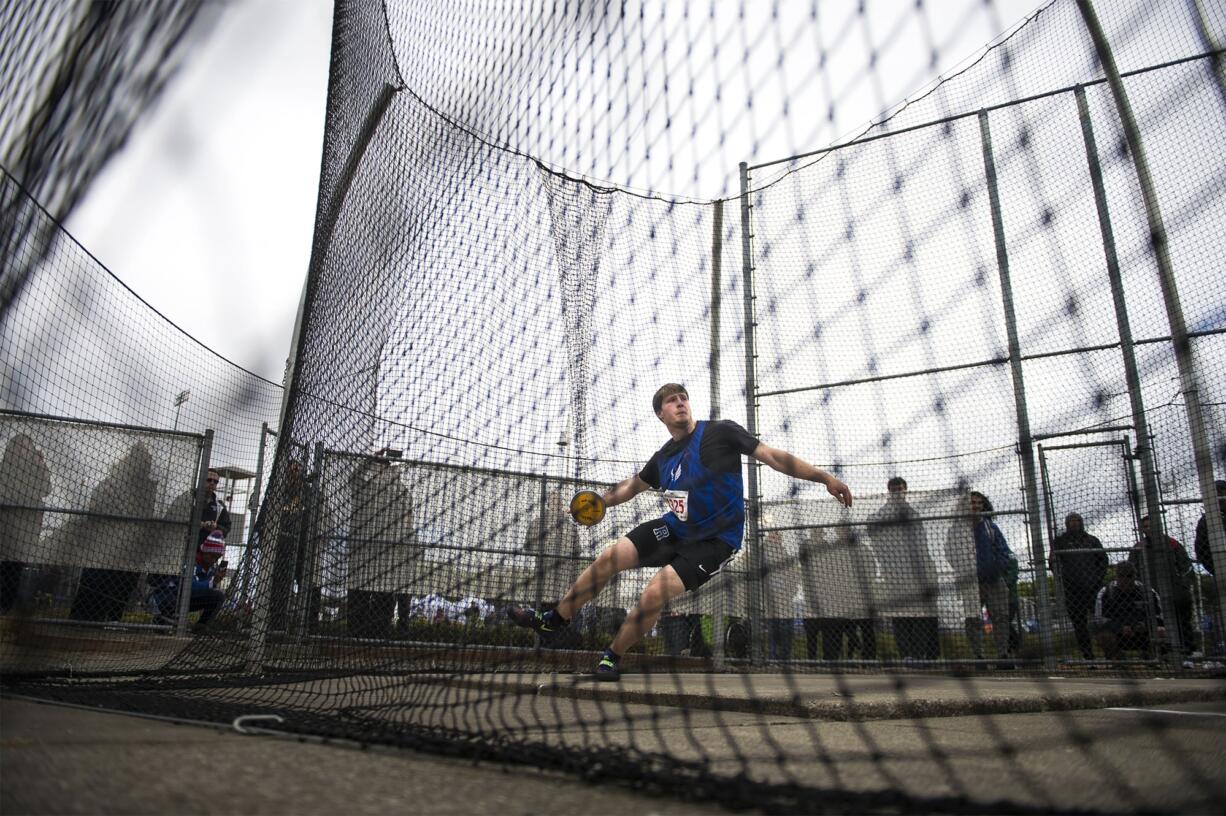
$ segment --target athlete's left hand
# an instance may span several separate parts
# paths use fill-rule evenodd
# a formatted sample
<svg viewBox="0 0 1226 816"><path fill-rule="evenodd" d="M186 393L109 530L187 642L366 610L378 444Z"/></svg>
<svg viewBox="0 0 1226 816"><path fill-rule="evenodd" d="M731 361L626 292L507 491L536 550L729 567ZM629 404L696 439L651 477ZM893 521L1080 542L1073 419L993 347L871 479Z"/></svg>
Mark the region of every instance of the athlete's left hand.
<svg viewBox="0 0 1226 816"><path fill-rule="evenodd" d="M837 499L846 507L851 507L853 502L852 494L848 486L840 480L832 476L825 486L829 493Z"/></svg>

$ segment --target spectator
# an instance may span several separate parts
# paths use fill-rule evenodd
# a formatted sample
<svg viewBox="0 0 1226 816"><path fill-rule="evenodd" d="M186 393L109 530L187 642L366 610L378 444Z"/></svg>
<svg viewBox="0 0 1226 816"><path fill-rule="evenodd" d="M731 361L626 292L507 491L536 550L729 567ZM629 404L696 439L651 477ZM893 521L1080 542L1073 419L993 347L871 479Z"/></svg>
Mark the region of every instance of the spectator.
<svg viewBox="0 0 1226 816"><path fill-rule="evenodd" d="M1149 626L1151 614L1155 627L1155 636L1161 642L1167 635L1163 624L1158 593L1150 590L1147 610L1146 592L1140 581L1136 580L1136 568L1129 560L1116 565L1114 580L1100 590L1097 596L1094 609L1094 618L1099 646L1108 660L1120 659L1124 650L1146 650L1150 648Z"/></svg>
<svg viewBox="0 0 1226 816"><path fill-rule="evenodd" d="M1149 515L1140 519L1144 538L1135 545L1128 558L1137 575L1148 575L1150 587L1169 593L1174 610L1181 651L1185 654L1192 653L1195 633L1193 627L1193 598L1192 589L1195 578L1194 565L1184 546L1173 537L1167 536L1165 554L1170 583L1164 587L1159 581L1155 558L1147 557L1154 552L1154 541Z"/></svg>
<svg viewBox="0 0 1226 816"><path fill-rule="evenodd" d="M188 612L202 612L194 630L198 632L209 624L225 599L225 593L212 586L218 571L218 562L225 552L225 534L217 527L199 544L191 587ZM175 625L179 592L179 578L173 578L162 583L151 596L151 601L156 611L153 622L165 625Z"/></svg>
<svg viewBox="0 0 1226 816"><path fill-rule="evenodd" d="M1009 622L1008 653L1015 656L1020 653L1023 641L1024 629L1021 619L1021 608L1019 584L1020 565L1016 557L1010 552L1008 567L1005 580L1008 592L1008 614Z"/></svg>
<svg viewBox="0 0 1226 816"><path fill-rule="evenodd" d="M142 443L137 442L113 465L91 495L84 523L74 530L74 544L77 548L72 557L82 568L78 585L69 613L72 620L119 622L130 600L136 593L144 561L158 532L158 526L153 518L157 486L151 475L152 456Z"/></svg>
<svg viewBox="0 0 1226 816"><path fill-rule="evenodd" d="M1208 534L1207 517L1202 513L1195 530L1194 549L1196 559L1210 575L1215 575L1214 564ZM1226 481L1218 480L1215 484L1220 514L1226 524Z"/></svg>
<svg viewBox="0 0 1226 816"><path fill-rule="evenodd" d="M808 659L818 660L818 638L822 647L822 660L840 660L858 653L862 660L876 660L876 627L877 563L870 543L849 525L834 527L834 542L826 543L825 528L816 527L809 530L806 541L799 554L804 588L804 626Z"/></svg>
<svg viewBox="0 0 1226 816"><path fill-rule="evenodd" d="M381 451L377 455L364 458L351 475L352 511L348 557L348 630L353 636L364 638L389 638L398 598L406 611L411 600L404 591L412 585L411 571L420 559L420 552L414 545L416 540L409 492L402 479L400 469Z"/></svg>
<svg viewBox="0 0 1226 816"><path fill-rule="evenodd" d="M306 480L303 465L295 459L289 459L279 480L274 473L273 487L269 491L269 505L276 509L271 515L268 538L274 542L268 601L268 631L283 631L287 629L289 612L297 566L305 554Z"/></svg>
<svg viewBox="0 0 1226 816"><path fill-rule="evenodd" d="M1224 621L1221 616L1221 607L1218 602L1217 582L1210 581L1205 588L1205 606L1210 609L1211 629L1213 635L1210 644L1212 649L1207 648L1206 652L1211 651L1216 654L1222 654L1226 646L1223 640ZM1215 575L1214 563L1209 539L1207 519L1203 512L1196 526L1194 542L1194 551L1196 559L1211 576ZM1219 511L1226 524L1226 481L1218 480L1215 484Z"/></svg>
<svg viewBox="0 0 1226 816"><path fill-rule="evenodd" d="M945 555L952 571L952 593L956 611L960 614L964 624L966 639L976 659L982 659L982 636L983 604L980 596L978 576L976 565L974 532L976 517L971 514L971 496L964 492L950 510L954 516L948 529L945 544Z"/></svg>
<svg viewBox="0 0 1226 816"><path fill-rule="evenodd" d="M223 501L217 494L220 477L218 470L209 469L206 476L204 501L198 538L198 546L215 531L221 530L224 538L228 538L232 523L230 515Z"/></svg>
<svg viewBox="0 0 1226 816"><path fill-rule="evenodd" d="M569 498L560 487L548 491L543 498L537 493L535 512L527 527L522 550L533 557L534 569L531 591L536 594L538 605L551 598L561 597L577 576L581 565L580 554L579 529L571 518L569 511Z"/></svg>
<svg viewBox="0 0 1226 816"><path fill-rule="evenodd" d="M690 611L695 608L692 598L674 598L666 604L658 625L664 644L665 653L671 656L710 657L712 653L704 633L703 622L703 615ZM593 629L597 623L598 613L594 606L588 605L584 610L592 610L585 616L581 613L581 619L585 621L584 632Z"/></svg>
<svg viewBox="0 0 1226 816"><path fill-rule="evenodd" d="M1094 602L1103 583L1108 564L1107 556L1099 539L1087 532L1080 514L1073 512L1065 517L1065 531L1052 541L1049 567L1058 579L1063 592L1065 611L1072 624L1077 643L1084 659L1092 660L1094 655L1088 621Z"/></svg>
<svg viewBox="0 0 1226 816"><path fill-rule="evenodd" d="M1009 592L1006 580L1012 554L1004 535L992 519L994 509L988 497L973 490L970 494L970 508L974 518L973 534L975 547L976 576L978 585L980 602L987 609L992 625L992 631L997 658L1004 659L1009 653ZM976 659L982 659L982 623L968 629Z"/></svg>
<svg viewBox="0 0 1226 816"><path fill-rule="evenodd" d="M204 499L200 523L197 529L197 547L203 544L211 533L219 530L224 537L228 537L232 522L227 508L217 493L220 476L219 471L209 468L206 473ZM169 506L165 517L166 521L178 524L191 519L196 500L196 488L189 488L181 493ZM154 596L160 588L174 582L177 587L178 573L168 573L164 570L175 569L168 564L161 564L159 569L146 574L146 582ZM225 561L215 581L220 581L226 572Z"/></svg>
<svg viewBox="0 0 1226 816"><path fill-rule="evenodd" d="M766 572L764 583L768 639L768 659L775 661L791 661L795 634L795 599L801 583L801 573L798 563L798 548L791 534L786 537L781 532L772 530L764 535ZM764 518L765 526L772 526L772 520Z"/></svg>
<svg viewBox="0 0 1226 816"><path fill-rule="evenodd" d="M918 513L907 501L908 486L904 478L896 476L888 480L886 504L870 518L868 529L874 540L874 548L881 561L890 596L885 612L893 621L894 634L900 654L906 659L936 660L940 654L937 606L938 590L935 564L929 551L926 534Z"/></svg>
<svg viewBox="0 0 1226 816"><path fill-rule="evenodd" d="M12 437L6 446L0 469L0 506L0 523L0 615L9 612L16 603L25 564L39 561L40 539L43 523L43 505L52 488L50 473L42 453L29 435L19 433Z"/></svg>

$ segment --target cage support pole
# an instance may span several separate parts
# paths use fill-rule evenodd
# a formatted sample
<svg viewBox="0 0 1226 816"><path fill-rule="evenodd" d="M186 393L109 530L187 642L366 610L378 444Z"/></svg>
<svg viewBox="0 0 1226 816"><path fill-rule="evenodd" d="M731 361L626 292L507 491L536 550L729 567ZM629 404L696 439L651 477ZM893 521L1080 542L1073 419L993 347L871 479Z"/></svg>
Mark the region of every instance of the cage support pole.
<svg viewBox="0 0 1226 816"><path fill-rule="evenodd" d="M186 538L183 565L180 581L176 627L176 635L182 637L187 635L187 617L189 613L192 583L194 576L200 526L202 521L206 488L205 482L210 463L213 438L213 430L207 429L201 442L196 490L192 511L190 527Z"/></svg>
<svg viewBox="0 0 1226 816"><path fill-rule="evenodd" d="M1055 666L1050 599L1046 577L1045 548L1036 478L1034 443L1030 428L1019 339L995 162L993 153L988 113L981 110L978 117L997 259L1002 305L1005 320L1017 424L1019 453L1021 458L1023 486L1038 614L1042 657L1045 665L1050 668Z"/></svg>
<svg viewBox="0 0 1226 816"><path fill-rule="evenodd" d="M751 214L748 165L744 161L740 165L740 188L744 314L745 358L746 429L754 438L759 435L757 412L755 290L752 251ZM746 528L743 546L747 547L750 560L748 591L748 613L751 636L751 659L754 664L764 663L766 654L763 592L764 556L760 531L761 498L758 474L759 463L750 458L748 464L746 515Z"/></svg>

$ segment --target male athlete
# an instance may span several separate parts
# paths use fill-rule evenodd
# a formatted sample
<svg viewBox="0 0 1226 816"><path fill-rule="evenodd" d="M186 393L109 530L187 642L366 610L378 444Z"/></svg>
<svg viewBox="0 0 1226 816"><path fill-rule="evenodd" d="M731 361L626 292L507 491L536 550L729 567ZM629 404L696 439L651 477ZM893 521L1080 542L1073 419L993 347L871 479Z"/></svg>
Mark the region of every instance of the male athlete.
<svg viewBox="0 0 1226 816"><path fill-rule="evenodd" d="M614 682L620 678L619 659L654 626L666 602L688 591L694 591L722 569L741 547L744 523L744 504L740 455L747 454L786 475L820 483L846 507L852 504L851 490L841 480L784 451L762 444L734 421L695 421L691 415L688 393L682 384L670 383L659 388L652 399L655 412L673 438L654 454L639 473L621 482L602 495L607 507L620 504L649 489L661 490L670 510L661 518L640 525L605 549L585 570L555 608L545 613L511 606L507 614L517 624L548 635L569 624L581 607L597 595L618 572L640 567L660 567L598 663L595 678Z"/></svg>

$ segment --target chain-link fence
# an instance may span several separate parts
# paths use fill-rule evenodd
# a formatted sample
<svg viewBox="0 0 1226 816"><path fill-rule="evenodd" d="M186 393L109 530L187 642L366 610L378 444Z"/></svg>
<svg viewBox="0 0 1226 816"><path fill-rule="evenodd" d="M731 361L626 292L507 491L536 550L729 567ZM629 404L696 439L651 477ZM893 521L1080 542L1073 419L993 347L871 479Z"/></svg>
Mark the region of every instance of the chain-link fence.
<svg viewBox="0 0 1226 816"><path fill-rule="evenodd" d="M877 454L914 485L963 484L997 496L1012 495L1029 522L1007 541L1028 569L1042 569L1054 541L1069 537L1065 516L1074 513L1112 549L1137 547L1152 552L1140 581L1158 591L1167 624L1158 652L1188 655L1219 649L1192 622L1192 597L1200 581L1188 540L1195 522L1188 513L1168 519L1156 460L1170 462L1198 508L1212 507L1214 468L1224 468L1215 396L1222 386L1220 365L1204 351L1221 342L1221 286L1209 279L1199 240L1168 240L1173 261L1154 248L1156 209L1141 202L1137 172L1172 201L1181 233L1200 234L1223 217L1212 194L1178 207L1195 159L1153 134L1160 109L1197 103L1186 96L1216 64L1212 53L1135 69L1114 90L1101 79L926 122L914 117L851 144L746 170L742 203L753 232L746 240L757 293L758 362L752 387L764 438L823 438L847 451L837 464ZM1081 657L1094 656L1086 622L1099 592L1113 582L1096 553L1052 557L1059 580L1035 593L1044 633L1065 613L1073 615ZM973 441L1016 440L1020 473L993 467L967 472ZM1118 110L1129 101L1154 147L1147 163L1131 148ZM1186 405L1151 423L1145 410L1173 407L1169 382L1178 369ZM912 477L898 452L927 458L923 477ZM1043 654L1049 660L1070 655L1054 642ZM1139 531L1141 516L1153 516L1152 534ZM1186 538L1168 544L1167 524ZM1198 123L1189 138L1213 138ZM1160 298L1151 281L1170 279ZM851 355L831 355L828 348L858 349ZM1100 618L1092 625L1100 630L1115 625ZM796 289L810 293L803 299L785 296Z"/></svg>
<svg viewBox="0 0 1226 816"><path fill-rule="evenodd" d="M0 410L0 610L23 625L0 659L10 671L35 671L40 667L28 664L31 624L71 623L131 628L169 626L188 593L178 591L194 567L203 489L200 479L201 462L206 460L212 437ZM172 585L169 599L159 599L168 583Z"/></svg>

